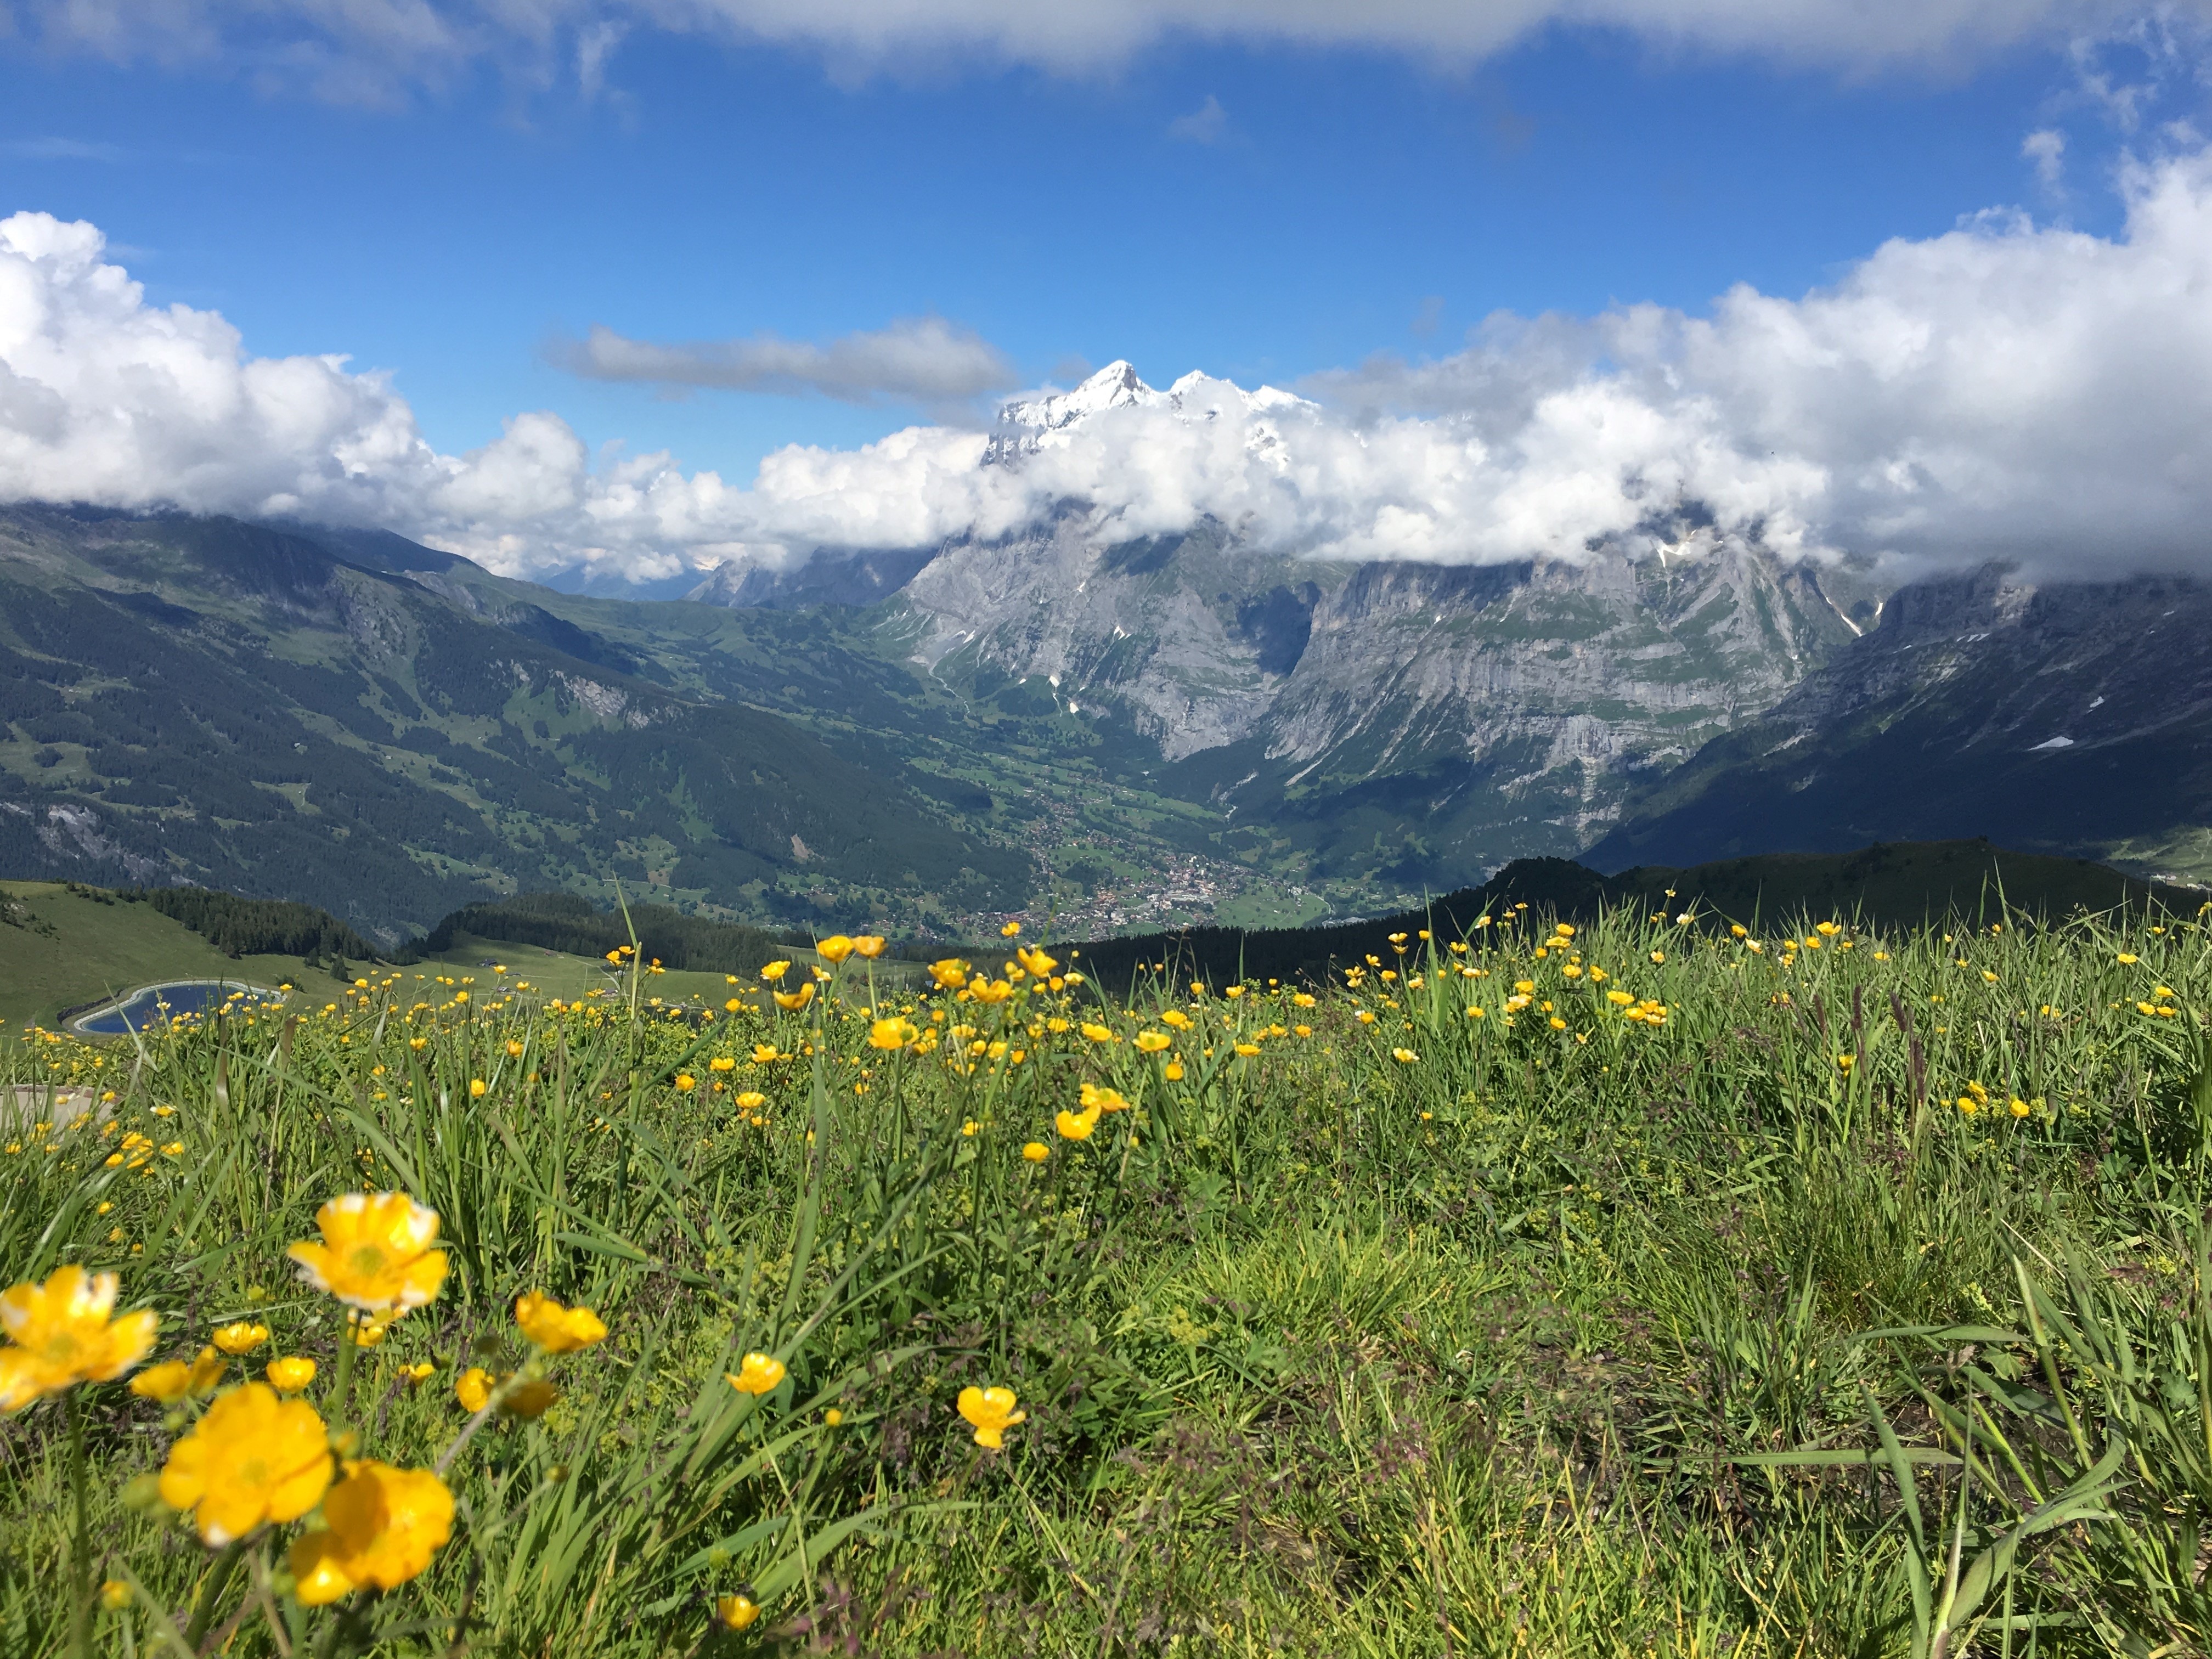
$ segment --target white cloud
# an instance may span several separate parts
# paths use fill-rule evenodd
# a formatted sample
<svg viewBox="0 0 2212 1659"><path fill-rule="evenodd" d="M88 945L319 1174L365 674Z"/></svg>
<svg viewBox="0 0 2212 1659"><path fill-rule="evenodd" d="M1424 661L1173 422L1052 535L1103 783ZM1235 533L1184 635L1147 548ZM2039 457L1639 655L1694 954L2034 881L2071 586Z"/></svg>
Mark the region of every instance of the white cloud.
<svg viewBox="0 0 2212 1659"><path fill-rule="evenodd" d="M1218 142L1224 135L1227 124L1226 112L1214 94L1209 94L1197 110L1171 120L1167 126L1168 136L1180 140L1209 145Z"/></svg>
<svg viewBox="0 0 2212 1659"><path fill-rule="evenodd" d="M2021 155L2033 164L2040 185L2046 193L2057 193L2063 188L2064 153L2067 141L2064 132L2055 129L2044 129L2029 133L2022 143Z"/></svg>
<svg viewBox="0 0 2212 1659"><path fill-rule="evenodd" d="M112 59L242 66L260 83L344 101L380 101L408 83L446 84L469 64L491 60L533 82L570 72L593 85L617 32L642 27L735 44L767 40L809 47L866 69L894 69L920 55L966 54L1078 73L1111 67L1162 40L1196 38L1314 47L1364 46L1464 65L1559 25L1626 33L1664 49L1747 54L1856 71L1899 65L1914 73L1956 69L2024 43L2061 44L2133 23L2147 9L2122 0L1519 0L1482 4L1446 0L1075 0L1044 6L1028 0L0 0L0 36L13 31L51 51L88 52ZM2156 11L2160 26L2203 16L2204 0L2175 0Z"/></svg>
<svg viewBox="0 0 2212 1659"><path fill-rule="evenodd" d="M1832 286L1792 299L1735 288L1700 316L1643 305L1589 317L1492 318L1454 356L1415 362L1388 356L1305 382L1304 398L1192 376L1157 394L1116 364L1070 394L1021 406L1027 426L987 434L919 425L853 450L792 446L767 456L749 483L682 471L666 454L593 459L557 415L523 413L483 449L456 457L434 453L390 382L332 357L254 359L216 313L149 305L88 227L27 213L0 222L0 495L379 522L520 573L584 562L649 575L739 555L776 560L817 544L902 546L1008 532L1074 504L1111 538L1175 531L1208 514L1268 547L1321 556L1480 562L1580 555L1590 542L1663 529L1688 508L1786 552L1858 551L1937 564L2006 556L2084 574L2212 564L2212 152L2201 145L2124 173L2125 228L2110 239L1990 213L1940 237L1885 243Z"/></svg>
<svg viewBox="0 0 2212 1659"><path fill-rule="evenodd" d="M1003 354L972 330L931 316L896 319L883 330L853 332L821 346L763 333L750 338L666 345L631 339L598 325L582 341L556 342L548 353L557 364L586 378L799 396L812 393L861 404L890 399L945 409L1018 383L1015 370Z"/></svg>

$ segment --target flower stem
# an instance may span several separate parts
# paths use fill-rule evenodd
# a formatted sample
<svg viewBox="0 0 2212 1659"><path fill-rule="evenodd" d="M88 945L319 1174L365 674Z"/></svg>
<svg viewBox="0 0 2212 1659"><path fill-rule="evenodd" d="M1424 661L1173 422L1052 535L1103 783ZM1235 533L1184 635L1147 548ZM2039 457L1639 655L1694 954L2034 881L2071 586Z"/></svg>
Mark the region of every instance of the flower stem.
<svg viewBox="0 0 2212 1659"><path fill-rule="evenodd" d="M74 1514L70 1579L70 1623L72 1651L77 1659L90 1659L91 1586L88 1514L88 1471L82 1417L73 1389L64 1394L64 1407L70 1442L70 1471Z"/></svg>
<svg viewBox="0 0 2212 1659"><path fill-rule="evenodd" d="M241 1537L224 1547L209 1571L203 1590L195 1605L185 1634L185 1644L197 1653L215 1617L216 1609L245 1548L246 1540Z"/></svg>
<svg viewBox="0 0 2212 1659"><path fill-rule="evenodd" d="M332 1385L328 1401L328 1414L333 1431L349 1425L350 1415L350 1392L356 1358L358 1313L349 1307L340 1329L338 1351Z"/></svg>

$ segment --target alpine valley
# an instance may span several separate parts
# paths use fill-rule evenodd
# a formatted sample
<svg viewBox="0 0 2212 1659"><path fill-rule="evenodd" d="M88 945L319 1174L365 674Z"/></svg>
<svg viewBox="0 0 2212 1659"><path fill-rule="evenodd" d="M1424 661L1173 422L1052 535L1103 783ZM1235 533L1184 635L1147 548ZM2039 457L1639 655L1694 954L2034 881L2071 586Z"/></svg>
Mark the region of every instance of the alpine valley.
<svg viewBox="0 0 2212 1659"><path fill-rule="evenodd" d="M1176 925L1282 926L1388 911L1476 881L1515 856L1583 853L1601 867L1978 835L2172 877L2211 874L2212 593L2179 578L2035 589L1996 568L1891 591L1866 567L1785 562L1756 543L1718 537L1693 503L1669 506L1630 540L1506 564L1330 563L1255 544L1233 523L1133 537L1078 500L1007 534L906 549L817 548L786 562L726 563L682 599L624 599L515 581L388 532L21 505L0 510L0 876L132 884L189 882L317 903L392 944L471 900L536 889L646 896L709 915L793 926L830 918L921 937L964 938L1010 915L1054 915L1063 935ZM981 465L1012 467L1098 410L1143 399L1195 421L1231 396L1262 417L1287 395L1192 377L1157 392L1116 363L1066 396L1008 406Z"/></svg>

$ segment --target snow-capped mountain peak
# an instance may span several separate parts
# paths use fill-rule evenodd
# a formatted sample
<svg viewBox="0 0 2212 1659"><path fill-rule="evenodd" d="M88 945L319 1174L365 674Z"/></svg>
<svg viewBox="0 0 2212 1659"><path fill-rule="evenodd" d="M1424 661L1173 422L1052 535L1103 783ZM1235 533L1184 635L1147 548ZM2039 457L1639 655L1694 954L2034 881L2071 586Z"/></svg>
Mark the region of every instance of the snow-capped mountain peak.
<svg viewBox="0 0 2212 1659"><path fill-rule="evenodd" d="M1057 430L1109 409L1133 406L1158 407L1166 402L1162 394L1146 384L1127 360L1116 360L1095 373L1071 391L1013 401L1001 406L999 424L1043 431Z"/></svg>
<svg viewBox="0 0 2212 1659"><path fill-rule="evenodd" d="M1070 390L1012 401L1003 405L984 460L1005 461L1068 441L1073 429L1109 411L1134 409L1159 410L1182 420L1211 422L1229 412L1247 419L1317 410L1317 406L1280 389L1265 385L1249 392L1231 382L1195 371L1184 374L1164 392L1146 384L1127 361L1116 359ZM1251 440L1260 449L1273 448L1279 440L1272 428L1255 423Z"/></svg>

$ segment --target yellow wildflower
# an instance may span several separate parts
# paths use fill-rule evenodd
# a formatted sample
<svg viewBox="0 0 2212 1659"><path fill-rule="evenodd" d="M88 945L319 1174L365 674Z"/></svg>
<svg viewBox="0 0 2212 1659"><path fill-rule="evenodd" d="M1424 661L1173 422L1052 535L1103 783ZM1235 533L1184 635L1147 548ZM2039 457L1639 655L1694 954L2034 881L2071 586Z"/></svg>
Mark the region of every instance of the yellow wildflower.
<svg viewBox="0 0 2212 1659"><path fill-rule="evenodd" d="M817 953L833 965L840 964L854 952L855 941L848 936L837 933L818 942L816 946Z"/></svg>
<svg viewBox="0 0 2212 1659"><path fill-rule="evenodd" d="M119 1281L114 1273L91 1274L74 1264L58 1268L41 1285L25 1280L0 1293L0 1322L12 1345L0 1349L0 1411L18 1412L44 1395L87 1382L106 1382L137 1366L153 1346L159 1321L150 1310L112 1316Z"/></svg>
<svg viewBox="0 0 2212 1659"><path fill-rule="evenodd" d="M311 1385L317 1372L317 1364L313 1358L301 1357L283 1357L270 1362L264 1372L270 1385L283 1395L298 1394Z"/></svg>
<svg viewBox="0 0 2212 1659"><path fill-rule="evenodd" d="M799 990L793 993L773 992L772 995L778 1006L787 1011L798 1011L805 1008L812 1001L815 993L815 984L811 981L802 983Z"/></svg>
<svg viewBox="0 0 2212 1659"><path fill-rule="evenodd" d="M349 1305L370 1313L387 1313L425 1305L437 1295L447 1271L445 1253L431 1248L438 1231L438 1215L404 1194L355 1193L326 1201L316 1215L324 1242L300 1241L287 1250L308 1281Z"/></svg>
<svg viewBox="0 0 2212 1659"><path fill-rule="evenodd" d="M463 1408L472 1413L481 1412L489 1401L496 1382L489 1373L481 1367L471 1366L462 1372L455 1385L455 1398Z"/></svg>
<svg viewBox="0 0 2212 1659"><path fill-rule="evenodd" d="M872 1023L868 1041L871 1047L878 1050L891 1051L899 1050L919 1039L920 1032L911 1021L902 1017L874 1019Z"/></svg>
<svg viewBox="0 0 2212 1659"><path fill-rule="evenodd" d="M998 1387L981 1388L972 1385L963 1389L957 1400L959 1414L973 1426L975 1443L989 1449L1001 1449L1005 1431L1026 1420L1026 1413L1015 1410L1017 1394L1011 1389Z"/></svg>
<svg viewBox="0 0 2212 1659"><path fill-rule="evenodd" d="M159 1478L161 1499L175 1510L192 1510L203 1541L220 1547L267 1522L283 1522L296 1519L314 1507L330 1484L331 1469L327 1427L312 1406L298 1400L283 1401L265 1383L250 1382L221 1395L189 1434L175 1443Z"/></svg>
<svg viewBox="0 0 2212 1659"><path fill-rule="evenodd" d="M715 1599L715 1616L721 1624L733 1632L741 1632L750 1626L759 1617L760 1608L750 1596L742 1593L721 1595Z"/></svg>
<svg viewBox="0 0 2212 1659"><path fill-rule="evenodd" d="M738 1373L726 1373L726 1379L737 1390L758 1396L769 1393L781 1382L787 1374L787 1368L782 1361L769 1355L756 1352L744 1354Z"/></svg>
<svg viewBox="0 0 2212 1659"><path fill-rule="evenodd" d="M852 939L854 953L866 959L874 959L879 957L886 948L886 941L882 936L861 935Z"/></svg>
<svg viewBox="0 0 2212 1659"><path fill-rule="evenodd" d="M1031 1163L1041 1163L1048 1159L1051 1150L1043 1143L1033 1140L1025 1144L1023 1149L1023 1158Z"/></svg>
<svg viewBox="0 0 2212 1659"><path fill-rule="evenodd" d="M173 1404L184 1398L190 1390L192 1368L184 1362L171 1360L149 1367L132 1378L130 1387L132 1393L163 1405Z"/></svg>
<svg viewBox="0 0 2212 1659"><path fill-rule="evenodd" d="M586 1307L564 1308L558 1301L540 1292L529 1291L519 1297L515 1308L515 1320L526 1338L540 1349L552 1354L568 1353L605 1340L609 1329L593 1310Z"/></svg>
<svg viewBox="0 0 2212 1659"><path fill-rule="evenodd" d="M234 1357L242 1356L270 1340L270 1333L267 1325L240 1321L217 1327L212 1334L212 1340L222 1352Z"/></svg>
<svg viewBox="0 0 2212 1659"><path fill-rule="evenodd" d="M391 1589L419 1576L450 1538L454 1505L450 1492L437 1474L428 1469L401 1469L371 1460L349 1462L344 1478L331 1489L322 1505L325 1528L305 1534L293 1543L289 1559L301 1602L310 1607L326 1604L361 1587Z"/></svg>

